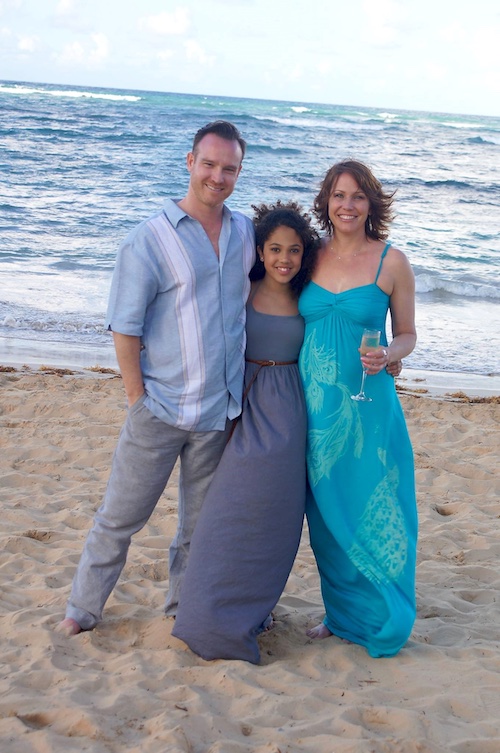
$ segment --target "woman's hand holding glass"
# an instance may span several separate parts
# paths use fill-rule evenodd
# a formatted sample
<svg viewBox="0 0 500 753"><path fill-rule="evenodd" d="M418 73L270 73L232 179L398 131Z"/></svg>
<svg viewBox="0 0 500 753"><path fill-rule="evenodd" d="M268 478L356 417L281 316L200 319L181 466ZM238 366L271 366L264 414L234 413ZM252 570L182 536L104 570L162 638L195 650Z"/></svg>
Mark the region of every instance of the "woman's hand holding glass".
<svg viewBox="0 0 500 753"><path fill-rule="evenodd" d="M361 356L363 367L368 375L374 375L385 369L389 375L395 377L399 376L403 367L402 360L390 361L389 356L388 348L384 346L379 346L379 348L370 353Z"/></svg>
<svg viewBox="0 0 500 753"><path fill-rule="evenodd" d="M379 345L364 353L360 349L361 355L360 357L363 368L366 371L367 375L374 375L385 369L389 362L387 348Z"/></svg>
<svg viewBox="0 0 500 753"><path fill-rule="evenodd" d="M388 347L384 346L380 346L376 349L374 349L369 353L361 354L361 360L363 367L368 375L375 375L385 368L388 374L394 377L399 376L403 368L403 364L401 360L389 360L389 354Z"/></svg>

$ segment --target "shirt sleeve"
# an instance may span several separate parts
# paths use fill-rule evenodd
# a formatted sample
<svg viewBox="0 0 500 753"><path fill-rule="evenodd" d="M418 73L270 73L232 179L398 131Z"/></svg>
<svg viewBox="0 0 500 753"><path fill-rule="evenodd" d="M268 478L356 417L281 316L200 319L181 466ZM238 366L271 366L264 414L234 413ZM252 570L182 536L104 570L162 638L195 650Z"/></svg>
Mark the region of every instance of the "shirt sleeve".
<svg viewBox="0 0 500 753"><path fill-rule="evenodd" d="M239 212L233 212L233 217L235 220L237 228L242 240L243 246L243 262L246 275L248 275L255 262L256 258L255 232L252 220L245 215Z"/></svg>
<svg viewBox="0 0 500 753"><path fill-rule="evenodd" d="M140 225L132 231L119 248L112 280L105 325L106 329L132 336L142 336L144 329L147 308L158 294L159 283L155 260L157 256L157 251L154 236L149 232L147 222Z"/></svg>

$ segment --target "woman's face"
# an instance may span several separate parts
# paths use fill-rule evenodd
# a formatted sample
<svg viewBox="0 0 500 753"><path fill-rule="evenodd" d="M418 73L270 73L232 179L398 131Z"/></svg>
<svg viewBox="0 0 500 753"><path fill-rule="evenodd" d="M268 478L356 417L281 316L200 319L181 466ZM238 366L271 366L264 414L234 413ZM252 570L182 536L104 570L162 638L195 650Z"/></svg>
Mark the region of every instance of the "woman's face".
<svg viewBox="0 0 500 753"><path fill-rule="evenodd" d="M278 226L269 236L265 242L263 248L258 248L259 254L263 259L266 276L276 283L283 284L288 284L299 271L301 267L304 249L304 245L301 238L295 230L287 226Z"/></svg>
<svg viewBox="0 0 500 753"><path fill-rule="evenodd" d="M328 214L335 230L351 233L360 229L364 230L370 207L369 201L366 195L359 187L356 181L350 173L342 173L337 179L330 195L328 206Z"/></svg>

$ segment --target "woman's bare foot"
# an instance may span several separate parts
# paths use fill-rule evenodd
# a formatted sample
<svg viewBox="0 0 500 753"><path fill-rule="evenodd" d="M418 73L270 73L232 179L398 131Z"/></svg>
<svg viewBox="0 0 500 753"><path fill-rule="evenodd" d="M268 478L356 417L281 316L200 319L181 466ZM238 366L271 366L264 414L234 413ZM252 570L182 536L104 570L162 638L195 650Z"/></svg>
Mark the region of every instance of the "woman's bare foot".
<svg viewBox="0 0 500 753"><path fill-rule="evenodd" d="M332 634L330 630L329 630L324 623L320 623L320 624L306 631L306 635L311 638L320 640L331 636Z"/></svg>
<svg viewBox="0 0 500 753"><path fill-rule="evenodd" d="M57 627L57 631L66 635L69 637L77 634L82 632L82 628L73 618L67 618L61 621Z"/></svg>

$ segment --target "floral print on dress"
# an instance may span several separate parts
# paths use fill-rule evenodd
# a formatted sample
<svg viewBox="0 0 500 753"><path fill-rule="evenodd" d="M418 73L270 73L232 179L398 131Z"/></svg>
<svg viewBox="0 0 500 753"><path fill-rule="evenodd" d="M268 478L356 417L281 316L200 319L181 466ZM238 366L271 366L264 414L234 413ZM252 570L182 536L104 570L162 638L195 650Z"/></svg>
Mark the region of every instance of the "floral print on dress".
<svg viewBox="0 0 500 753"><path fill-rule="evenodd" d="M360 571L372 582L383 583L396 580L403 571L407 561L408 551L408 539L405 522L396 494L399 483L399 471L395 465L378 484L369 499L355 534L353 543L347 552L348 556Z"/></svg>
<svg viewBox="0 0 500 753"><path fill-rule="evenodd" d="M361 457L363 446L363 433L357 404L352 401L348 387L337 380L340 375L337 368L335 350L316 345L316 333L314 329L304 342L301 354L301 365L302 373L307 375L308 380L305 384L306 405L311 413L318 413L324 409L325 386L333 386L340 391L340 405L334 412L327 416L328 425L326 428L309 430L307 456L309 479L312 486L316 486L322 477L329 479L333 467L344 454L352 434L354 439L354 457Z"/></svg>

